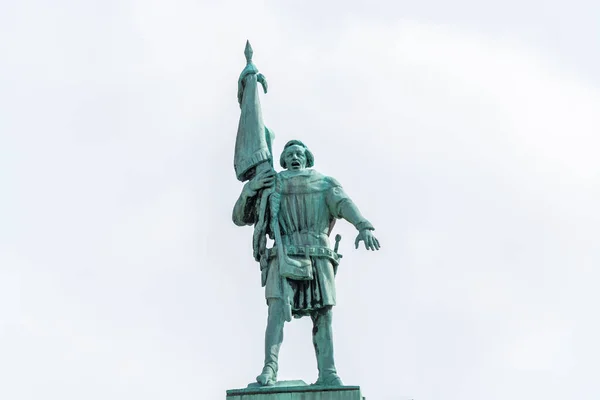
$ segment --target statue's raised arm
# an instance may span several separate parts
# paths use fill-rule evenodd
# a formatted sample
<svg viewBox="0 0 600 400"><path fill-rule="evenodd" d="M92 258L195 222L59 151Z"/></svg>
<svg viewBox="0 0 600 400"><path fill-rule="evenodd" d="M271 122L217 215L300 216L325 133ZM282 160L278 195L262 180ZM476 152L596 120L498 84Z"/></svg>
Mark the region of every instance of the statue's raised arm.
<svg viewBox="0 0 600 400"><path fill-rule="evenodd" d="M237 95L241 110L236 139L234 157L234 169L238 180L246 183L233 209L232 220L237 226L254 225L253 246L253 253L255 260L259 262L262 270L266 268L268 260L266 252L266 238L268 230L268 200L275 177L273 166L272 145L273 135L264 124L258 91L258 82L262 85L264 92L267 93L267 83L265 78L258 70L252 60L253 50L248 40L244 52L246 59L246 64L238 80L238 91Z"/></svg>

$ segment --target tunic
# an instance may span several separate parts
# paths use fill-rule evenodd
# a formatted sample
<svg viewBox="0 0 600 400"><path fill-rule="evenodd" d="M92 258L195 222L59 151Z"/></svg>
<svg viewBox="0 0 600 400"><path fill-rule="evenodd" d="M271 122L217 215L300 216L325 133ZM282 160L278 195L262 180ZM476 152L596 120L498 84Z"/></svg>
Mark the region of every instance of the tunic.
<svg viewBox="0 0 600 400"><path fill-rule="evenodd" d="M278 218L283 246L292 258L299 257L309 258L312 266L313 279L300 281L281 277L279 273L278 259L275 255L275 249L268 249L271 255L267 267L263 272L266 299L275 298L283 299L283 290L282 279L287 279L293 291L292 314L297 318L322 308L336 305L336 295L334 278L337 266L337 256L331 251L329 236L337 218L345 218L359 229L373 229L370 223L361 216L356 207L336 180L311 169L305 169L298 171L287 170L278 173L275 191L280 199ZM256 194L245 190L236 204L233 219L236 224L241 225L255 222L255 213L248 212L248 205L256 201Z"/></svg>

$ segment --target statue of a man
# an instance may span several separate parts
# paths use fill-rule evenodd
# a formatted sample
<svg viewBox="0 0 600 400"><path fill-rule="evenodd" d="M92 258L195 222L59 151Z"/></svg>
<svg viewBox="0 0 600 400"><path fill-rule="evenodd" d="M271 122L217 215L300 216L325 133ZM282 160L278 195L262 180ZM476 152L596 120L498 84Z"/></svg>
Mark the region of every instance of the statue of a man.
<svg viewBox="0 0 600 400"><path fill-rule="evenodd" d="M261 170L245 184L233 210L233 222L238 226L258 224L261 218L268 222L263 232L272 237L275 243L273 248L264 250L261 264L268 308L268 318L265 339L265 355L264 366L257 380L260 385L273 385L277 379L279 350L282 343L284 323L294 317L310 316L313 322L313 339L319 374L316 384L331 386L343 385L335 368L332 335L332 307L336 304L335 277L340 256L331 248L329 237L336 219L343 218L357 228L358 234L355 243L356 249L362 240L367 250L378 250L380 246L372 232L375 227L362 216L358 209L335 179L321 174L313 169L314 157L305 144L294 139L286 144L280 158L280 164L284 171L277 173L271 168ZM257 204L265 200L268 204L261 213Z"/></svg>

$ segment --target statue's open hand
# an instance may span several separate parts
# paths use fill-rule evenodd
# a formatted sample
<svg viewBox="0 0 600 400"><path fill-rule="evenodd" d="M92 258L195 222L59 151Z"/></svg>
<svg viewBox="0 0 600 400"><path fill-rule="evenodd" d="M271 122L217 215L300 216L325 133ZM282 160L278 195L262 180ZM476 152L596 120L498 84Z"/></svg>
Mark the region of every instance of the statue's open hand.
<svg viewBox="0 0 600 400"><path fill-rule="evenodd" d="M273 186L276 178L276 171L272 170L266 170L259 173L249 182L249 187L252 191L256 191Z"/></svg>
<svg viewBox="0 0 600 400"><path fill-rule="evenodd" d="M358 249L360 241L363 241L367 250L379 250L380 246L379 242L370 229L362 229L359 233L355 241L355 248Z"/></svg>

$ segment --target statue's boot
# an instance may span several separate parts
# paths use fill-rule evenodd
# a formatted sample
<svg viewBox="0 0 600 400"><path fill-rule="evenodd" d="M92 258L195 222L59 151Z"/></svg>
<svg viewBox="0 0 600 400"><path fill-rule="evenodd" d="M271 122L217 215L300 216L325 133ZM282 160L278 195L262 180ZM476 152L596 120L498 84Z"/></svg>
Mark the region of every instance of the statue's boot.
<svg viewBox="0 0 600 400"><path fill-rule="evenodd" d="M272 369L272 367L264 365L266 366L264 368L263 366L262 374L258 375L256 379L259 384L263 386L270 386L274 385L277 380L277 376L276 372Z"/></svg>
<svg viewBox="0 0 600 400"><path fill-rule="evenodd" d="M268 386L272 385L277 381L278 361L278 355L283 339L283 329L285 321L284 316L283 301L279 299L268 299L268 318L265 336L265 357L263 369L261 373L256 379L258 383L264 386Z"/></svg>
<svg viewBox="0 0 600 400"><path fill-rule="evenodd" d="M331 306L317 312L312 315L313 325L313 343L315 350L319 374L318 380L315 383L315 385L333 386L344 386L337 373L334 360L332 329L332 311Z"/></svg>

